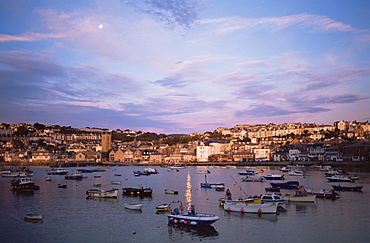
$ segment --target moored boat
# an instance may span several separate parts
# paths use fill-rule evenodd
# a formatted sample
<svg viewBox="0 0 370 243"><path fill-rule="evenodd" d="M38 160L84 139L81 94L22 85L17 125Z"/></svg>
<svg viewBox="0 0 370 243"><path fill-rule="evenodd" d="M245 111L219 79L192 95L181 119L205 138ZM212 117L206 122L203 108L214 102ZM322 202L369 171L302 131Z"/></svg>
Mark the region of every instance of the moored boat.
<svg viewBox="0 0 370 243"><path fill-rule="evenodd" d="M327 181L332 182L353 182L354 180L346 176L340 175L335 175L337 176L326 177Z"/></svg>
<svg viewBox="0 0 370 243"><path fill-rule="evenodd" d="M273 188L286 189L297 189L299 185L299 182L297 181L287 181L289 182L279 183L275 183L271 182L270 184Z"/></svg>
<svg viewBox="0 0 370 243"><path fill-rule="evenodd" d="M266 180L262 177L259 178L247 176L248 177L242 178L241 177L241 181L244 182L265 182Z"/></svg>
<svg viewBox="0 0 370 243"><path fill-rule="evenodd" d="M169 168L174 169L183 169L187 168L185 165L181 164L177 164L173 165L170 165Z"/></svg>
<svg viewBox="0 0 370 243"><path fill-rule="evenodd" d="M65 184L58 184L58 188L67 188L67 185Z"/></svg>
<svg viewBox="0 0 370 243"><path fill-rule="evenodd" d="M208 226L219 220L219 217L213 214L196 213L195 210L194 205L191 205L191 209L187 212L189 213L180 214L180 212L178 208L175 209L174 212L169 215L168 216L168 223L173 224L177 224L195 226Z"/></svg>
<svg viewBox="0 0 370 243"><path fill-rule="evenodd" d="M225 203L224 206L224 210L228 211L229 212L251 213L258 214L276 214L277 212L278 203L255 204L247 204L229 203Z"/></svg>
<svg viewBox="0 0 370 243"><path fill-rule="evenodd" d="M241 204L262 204L262 200L259 198L244 198L240 197L236 199L227 200L229 199L223 198L218 199L219 205L222 206L226 203Z"/></svg>
<svg viewBox="0 0 370 243"><path fill-rule="evenodd" d="M59 168L55 170L56 169L53 169L47 172L48 175L65 175L69 173L69 170L61 168L60 166Z"/></svg>
<svg viewBox="0 0 370 243"><path fill-rule="evenodd" d="M43 219L43 215L42 214L34 213L28 213L30 214L25 214L24 219L27 220L41 220Z"/></svg>
<svg viewBox="0 0 370 243"><path fill-rule="evenodd" d="M86 193L88 196L88 197L105 198L117 198L118 196L118 189L104 190L92 189L90 189L86 191Z"/></svg>
<svg viewBox="0 0 370 243"><path fill-rule="evenodd" d="M165 204L161 204L156 207L156 212L160 213L163 212L170 211L171 207L170 204L169 204L163 203Z"/></svg>
<svg viewBox="0 0 370 243"><path fill-rule="evenodd" d="M305 176L306 174L304 171L292 170L288 173L290 177L291 176Z"/></svg>
<svg viewBox="0 0 370 243"><path fill-rule="evenodd" d="M172 168L170 168L166 170L168 171L166 172L179 172L179 169Z"/></svg>
<svg viewBox="0 0 370 243"><path fill-rule="evenodd" d="M275 194L265 194L261 196L261 199L263 203L269 202L268 203L274 202L279 203L284 203L288 201L284 199L279 195Z"/></svg>
<svg viewBox="0 0 370 243"><path fill-rule="evenodd" d="M205 170L198 170L194 172L197 174L209 174L212 173L208 170L203 171Z"/></svg>
<svg viewBox="0 0 370 243"><path fill-rule="evenodd" d="M12 190L17 191L34 191L39 186L36 186L33 179L31 178L26 177L24 178L13 179L11 182Z"/></svg>
<svg viewBox="0 0 370 243"><path fill-rule="evenodd" d="M307 188L307 193L310 194L315 194L317 198L331 199L335 199L339 198L339 195L334 189L330 190L323 190L325 189L319 190L308 190Z"/></svg>
<svg viewBox="0 0 370 243"><path fill-rule="evenodd" d="M363 187L364 186L345 186L337 185L339 186L333 185L332 184L333 189L337 191L362 191Z"/></svg>
<svg viewBox="0 0 370 243"><path fill-rule="evenodd" d="M111 181L111 184L116 185L121 185L121 181Z"/></svg>
<svg viewBox="0 0 370 243"><path fill-rule="evenodd" d="M65 179L72 180L82 180L83 178L82 173L80 171L76 171L71 175L65 175Z"/></svg>
<svg viewBox="0 0 370 243"><path fill-rule="evenodd" d="M205 174L205 181L204 183L200 183L202 188L215 188L221 186L225 186L225 183L220 182L214 183L208 183L207 181L207 177Z"/></svg>
<svg viewBox="0 0 370 243"><path fill-rule="evenodd" d="M157 169L149 167L147 168L146 169L145 167L144 172L146 172L150 174L158 174L159 172L158 173Z"/></svg>
<svg viewBox="0 0 370 243"><path fill-rule="evenodd" d="M122 188L122 191L123 195L128 196L148 197L152 196L152 189L148 187L144 188L144 187L135 188L131 187L126 187L128 188Z"/></svg>
<svg viewBox="0 0 370 243"><path fill-rule="evenodd" d="M266 175L260 177L262 177L266 180L282 180L286 179L284 177L284 175L272 174L268 174Z"/></svg>
<svg viewBox="0 0 370 243"><path fill-rule="evenodd" d="M313 202L311 203L315 202L316 196L315 194L308 194L306 190L305 190L303 186L300 186L296 191L295 189L295 193L292 197L288 192L286 195L285 199L286 199L290 202Z"/></svg>
<svg viewBox="0 0 370 243"><path fill-rule="evenodd" d="M142 204L125 204L125 208L127 209L134 210L141 210L142 206Z"/></svg>
<svg viewBox="0 0 370 243"><path fill-rule="evenodd" d="M178 194L178 192L179 191L170 189L166 189L164 190L166 194Z"/></svg>

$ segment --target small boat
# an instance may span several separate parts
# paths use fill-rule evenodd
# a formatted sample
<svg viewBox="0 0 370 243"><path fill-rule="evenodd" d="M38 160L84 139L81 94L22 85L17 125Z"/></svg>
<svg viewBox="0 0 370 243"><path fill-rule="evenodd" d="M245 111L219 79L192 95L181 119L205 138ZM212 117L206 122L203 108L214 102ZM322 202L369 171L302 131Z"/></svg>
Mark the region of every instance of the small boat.
<svg viewBox="0 0 370 243"><path fill-rule="evenodd" d="M225 183L217 182L219 183L208 183L207 181L207 177L205 174L205 182L203 183L201 183L201 187L204 188L215 188L219 186L225 186Z"/></svg>
<svg viewBox="0 0 370 243"><path fill-rule="evenodd" d="M261 199L263 203L269 202L268 203L274 202L279 203L284 203L288 201L284 199L279 195L275 194L265 194L261 196Z"/></svg>
<svg viewBox="0 0 370 243"><path fill-rule="evenodd" d="M262 182L267 181L262 177L258 178L247 176L246 178L242 178L241 181L244 182Z"/></svg>
<svg viewBox="0 0 370 243"><path fill-rule="evenodd" d="M165 189L164 192L165 190L165 194L178 194L178 191L177 190Z"/></svg>
<svg viewBox="0 0 370 243"><path fill-rule="evenodd" d="M51 177L47 177L46 176L45 181L51 181L52 180Z"/></svg>
<svg viewBox="0 0 370 243"><path fill-rule="evenodd" d="M241 171L237 174L242 175L253 175L257 174L255 170L243 170L245 171Z"/></svg>
<svg viewBox="0 0 370 243"><path fill-rule="evenodd" d="M121 176L121 174L114 174L114 176Z"/></svg>
<svg viewBox="0 0 370 243"><path fill-rule="evenodd" d="M147 167L149 168L145 168L144 171L145 172L149 173L150 174L158 174L159 172L154 168L153 168Z"/></svg>
<svg viewBox="0 0 370 243"><path fill-rule="evenodd" d="M211 172L209 170L203 171L204 170L199 170L194 172L197 174L210 174Z"/></svg>
<svg viewBox="0 0 370 243"><path fill-rule="evenodd" d="M284 177L284 175L273 174L270 174L262 176L265 180L282 180L286 179Z"/></svg>
<svg viewBox="0 0 370 243"><path fill-rule="evenodd" d="M326 177L327 181L332 182L353 182L354 180L348 177L341 175L335 175L337 176Z"/></svg>
<svg viewBox="0 0 370 243"><path fill-rule="evenodd" d="M94 183L93 186L96 187L101 187L101 184L99 183Z"/></svg>
<svg viewBox="0 0 370 243"><path fill-rule="evenodd" d="M225 186L223 185L219 185L215 187L215 190L218 191L225 191Z"/></svg>
<svg viewBox="0 0 370 243"><path fill-rule="evenodd" d="M65 184L58 184L58 188L67 188L67 185Z"/></svg>
<svg viewBox="0 0 370 243"><path fill-rule="evenodd" d="M265 188L265 191L272 192L280 192L280 187L271 187L269 188Z"/></svg>
<svg viewBox="0 0 370 243"><path fill-rule="evenodd" d="M251 213L258 214L275 214L277 213L278 203L255 204L249 204L225 203L224 206L224 210L231 212Z"/></svg>
<svg viewBox="0 0 370 243"><path fill-rule="evenodd" d="M315 194L308 194L306 190L305 190L303 186L300 186L296 191L295 189L295 193L292 197L289 193L287 194L286 195L286 199L290 202L315 202L316 196Z"/></svg>
<svg viewBox="0 0 370 243"><path fill-rule="evenodd" d="M33 179L31 178L26 177L24 178L13 179L11 182L12 190L17 191L33 191L36 189L37 189Z"/></svg>
<svg viewBox="0 0 370 243"><path fill-rule="evenodd" d="M148 176L152 174L146 171L133 171L133 172L135 176L139 176L143 175Z"/></svg>
<svg viewBox="0 0 370 243"><path fill-rule="evenodd" d="M304 171L292 170L289 172L289 176L305 176L306 174Z"/></svg>
<svg viewBox="0 0 370 243"><path fill-rule="evenodd" d="M81 180L83 179L82 172L78 171L76 171L71 175L67 175L66 174L65 179L74 180Z"/></svg>
<svg viewBox="0 0 370 243"><path fill-rule="evenodd" d="M273 188L286 189L297 189L299 185L299 182L297 181L287 181L289 182L281 183L270 183L270 184Z"/></svg>
<svg viewBox="0 0 370 243"><path fill-rule="evenodd" d="M174 169L183 169L188 168L184 165L180 164L176 164L174 165L170 165L169 168Z"/></svg>
<svg viewBox="0 0 370 243"><path fill-rule="evenodd" d="M69 170L61 168L60 166L59 168L55 170L56 169L53 169L47 172L48 175L65 175L69 173Z"/></svg>
<svg viewBox="0 0 370 243"><path fill-rule="evenodd" d="M292 169L286 167L282 167L280 170L280 171L285 172L290 172Z"/></svg>
<svg viewBox="0 0 370 243"><path fill-rule="evenodd" d="M240 204L262 204L262 200L259 198L244 198L240 197L236 199L227 200L226 198L222 198L218 199L219 205L222 206L227 202L227 203Z"/></svg>
<svg viewBox="0 0 370 243"><path fill-rule="evenodd" d="M307 193L310 194L315 194L317 198L331 199L335 199L339 198L339 194L333 189L328 191L323 189L324 190L308 190L307 188Z"/></svg>
<svg viewBox="0 0 370 243"><path fill-rule="evenodd" d="M358 192L362 191L363 187L364 186L349 186L351 187L346 186L342 186L338 185L339 186L333 185L332 184L333 189L337 191L358 191Z"/></svg>
<svg viewBox="0 0 370 243"><path fill-rule="evenodd" d="M92 169L84 169L80 168L76 170L82 173L92 173L95 171Z"/></svg>
<svg viewBox="0 0 370 243"><path fill-rule="evenodd" d="M156 211L159 213L169 211L171 211L171 207L170 204L161 204L156 207Z"/></svg>
<svg viewBox="0 0 370 243"><path fill-rule="evenodd" d="M116 185L121 185L121 181L111 181L111 184Z"/></svg>
<svg viewBox="0 0 370 243"><path fill-rule="evenodd" d="M194 205L191 205L191 207L188 213L180 214L180 212L178 208L177 208L169 215L168 216L168 223L171 224L189 225L192 226L209 226L218 220L219 220L219 217L213 214L196 213Z"/></svg>
<svg viewBox="0 0 370 243"><path fill-rule="evenodd" d="M25 173L27 172L19 171L15 171L11 172L3 173L2 174L1 173L2 177L25 177L29 176Z"/></svg>
<svg viewBox="0 0 370 243"><path fill-rule="evenodd" d="M166 172L179 172L179 169L170 168L166 170L168 171Z"/></svg>
<svg viewBox="0 0 370 243"><path fill-rule="evenodd" d="M95 175L94 178L101 178L101 176L99 175Z"/></svg>
<svg viewBox="0 0 370 243"><path fill-rule="evenodd" d="M103 168L96 168L92 170L95 172L103 172L107 171Z"/></svg>
<svg viewBox="0 0 370 243"><path fill-rule="evenodd" d="M141 210L142 206L142 204L125 204L125 208L127 209L134 210Z"/></svg>
<svg viewBox="0 0 370 243"><path fill-rule="evenodd" d="M104 190L92 189L90 189L86 191L86 193L88 196L88 197L105 198L117 198L119 190L118 189Z"/></svg>
<svg viewBox="0 0 370 243"><path fill-rule="evenodd" d="M24 219L27 220L41 220L43 219L43 215L42 214L34 213L28 213L30 214L25 214Z"/></svg>
<svg viewBox="0 0 370 243"><path fill-rule="evenodd" d="M143 187L136 188L130 187L126 188L122 188L122 191L123 195L128 196L148 197L151 197L152 195L152 189L148 187L145 188Z"/></svg>

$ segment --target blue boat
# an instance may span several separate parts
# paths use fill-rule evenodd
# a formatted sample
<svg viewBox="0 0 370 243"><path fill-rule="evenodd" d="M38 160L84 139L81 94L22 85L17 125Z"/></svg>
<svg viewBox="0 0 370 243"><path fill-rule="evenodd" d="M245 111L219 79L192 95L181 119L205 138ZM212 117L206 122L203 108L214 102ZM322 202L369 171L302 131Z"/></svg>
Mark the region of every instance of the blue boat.
<svg viewBox="0 0 370 243"><path fill-rule="evenodd" d="M279 183L270 183L270 184L273 188L288 189L297 189L299 185L299 182L297 181L287 181L289 182Z"/></svg>
<svg viewBox="0 0 370 243"><path fill-rule="evenodd" d="M208 183L207 181L207 177L205 174L205 182L203 183L201 183L201 187L204 188L215 188L225 186L225 183L217 182L219 183Z"/></svg>
<svg viewBox="0 0 370 243"><path fill-rule="evenodd" d="M168 214L168 223L171 224L176 224L194 226L209 226L218 220L219 220L219 217L215 215L211 214L196 213L194 205L191 205L191 208L188 213L183 214L179 214L181 213L177 207L169 216Z"/></svg>
<svg viewBox="0 0 370 243"><path fill-rule="evenodd" d="M257 173L253 170L244 170L246 171L241 171L237 174L242 175L254 175Z"/></svg>

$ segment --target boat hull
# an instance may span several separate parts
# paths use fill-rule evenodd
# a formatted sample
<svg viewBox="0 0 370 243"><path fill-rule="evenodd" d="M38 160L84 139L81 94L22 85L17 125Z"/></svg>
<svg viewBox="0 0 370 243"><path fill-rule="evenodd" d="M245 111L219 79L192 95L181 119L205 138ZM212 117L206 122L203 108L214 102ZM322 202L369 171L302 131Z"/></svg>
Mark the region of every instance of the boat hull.
<svg viewBox="0 0 370 243"><path fill-rule="evenodd" d="M225 203L224 206L224 210L231 212L249 213L256 214L276 214L277 212L278 203L255 204L241 204Z"/></svg>
<svg viewBox="0 0 370 243"><path fill-rule="evenodd" d="M134 210L141 210L142 206L142 204L125 204L125 208L127 209Z"/></svg>
<svg viewBox="0 0 370 243"><path fill-rule="evenodd" d="M108 191L93 189L89 189L91 190L87 190L86 193L89 197L104 198L117 198L118 196L118 189L106 190Z"/></svg>
<svg viewBox="0 0 370 243"><path fill-rule="evenodd" d="M149 196L148 197L152 196L152 189L150 188L122 188L122 194L126 196L132 196L145 197Z"/></svg>
<svg viewBox="0 0 370 243"><path fill-rule="evenodd" d="M220 198L218 201L220 205L221 206L222 206L226 203L241 204L262 204L262 203L261 199L257 198L259 199L248 198L244 199L226 200L225 198Z"/></svg>
<svg viewBox="0 0 370 243"><path fill-rule="evenodd" d="M333 189L337 191L362 191L363 186L356 186L352 187L338 186L332 185Z"/></svg>
<svg viewBox="0 0 370 243"><path fill-rule="evenodd" d="M168 223L173 224L177 224L195 226L209 226L218 220L219 220L219 217L214 215L200 214L191 215L187 214L182 214L178 215L170 214L172 215L168 215Z"/></svg>
<svg viewBox="0 0 370 243"><path fill-rule="evenodd" d="M201 183L201 187L204 188L215 188L220 186L224 186L226 184L222 183Z"/></svg>
<svg viewBox="0 0 370 243"><path fill-rule="evenodd" d="M287 189L297 189L299 185L299 182L297 181L287 181L289 182L281 183L272 183L271 181L270 185L274 188Z"/></svg>

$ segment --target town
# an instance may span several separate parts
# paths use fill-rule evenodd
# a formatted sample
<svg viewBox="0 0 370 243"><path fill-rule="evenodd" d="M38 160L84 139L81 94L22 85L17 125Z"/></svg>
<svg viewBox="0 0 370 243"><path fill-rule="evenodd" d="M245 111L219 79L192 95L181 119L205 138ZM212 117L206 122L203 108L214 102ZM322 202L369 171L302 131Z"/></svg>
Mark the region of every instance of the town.
<svg viewBox="0 0 370 243"><path fill-rule="evenodd" d="M124 130L112 130L88 127L81 129L56 125L49 126L38 123L32 124L19 123L15 124L9 124L1 123L0 128L0 165L5 166L57 166L83 164L115 164L130 165L151 164L155 165L168 164L212 164L220 163L229 164L254 162L281 162L285 161L301 163L310 161L318 163L329 162L350 162L359 164L368 162L370 153L370 122L344 121L337 121L332 125L317 125L313 123L297 123L246 125L236 125L232 128L219 127L214 132L169 135L138 131Z"/></svg>

